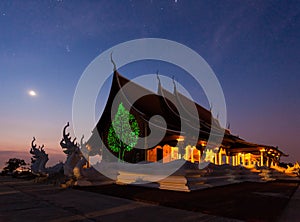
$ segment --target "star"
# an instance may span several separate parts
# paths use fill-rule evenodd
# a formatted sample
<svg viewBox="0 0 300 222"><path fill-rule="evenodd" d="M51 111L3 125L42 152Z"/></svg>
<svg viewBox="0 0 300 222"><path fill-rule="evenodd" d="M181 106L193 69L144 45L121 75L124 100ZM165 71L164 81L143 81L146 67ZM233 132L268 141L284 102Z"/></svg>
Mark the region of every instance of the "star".
<svg viewBox="0 0 300 222"><path fill-rule="evenodd" d="M66 51L69 53L71 50L69 46L70 45L66 45Z"/></svg>

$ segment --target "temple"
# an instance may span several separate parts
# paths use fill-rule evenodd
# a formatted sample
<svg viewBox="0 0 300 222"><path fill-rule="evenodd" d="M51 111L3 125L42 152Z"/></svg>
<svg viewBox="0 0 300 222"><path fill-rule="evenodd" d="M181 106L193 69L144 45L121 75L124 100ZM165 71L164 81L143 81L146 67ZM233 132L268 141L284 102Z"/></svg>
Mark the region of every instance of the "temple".
<svg viewBox="0 0 300 222"><path fill-rule="evenodd" d="M225 129L220 126L218 119L213 116L211 110L206 109L177 91L175 83L173 92L164 89L158 77L158 91L155 93L127 79L114 70L112 83L108 99L102 115L95 128L92 135L87 142L88 149L96 153L101 154L103 159L108 158L102 145L109 147L109 131L112 124L111 116L115 115L117 111L112 111L113 103L118 99L118 103L123 105L135 118L139 129L138 136L145 139L148 136L150 131L162 132L164 136L157 145L151 147L151 138L138 146L144 146L144 149L139 149L133 148L124 152L124 161L135 163L143 161L150 162L154 162L159 161L165 163L179 159L184 159L190 162L195 163L203 161L209 161L217 165L228 164L228 165L237 166L241 165L247 167L261 166L274 167L278 165L281 156L288 156L276 147L248 142L237 136L231 134L229 129ZM210 133L218 134L220 132L224 132L224 136L220 146L206 148L207 143ZM196 144L192 145L190 135L186 132L181 133L181 128L182 124L191 130L198 130L199 134ZM155 115L163 116L164 122L159 119L149 121ZM146 95L131 103L132 99L137 95ZM110 152L118 158L118 153L111 149ZM191 112L191 106L196 107L196 113ZM183 113L189 118L183 119L179 113ZM130 83L130 87L123 87L128 83ZM99 141L98 134L103 142ZM200 126L200 130L194 128ZM117 94L122 96L116 98Z"/></svg>

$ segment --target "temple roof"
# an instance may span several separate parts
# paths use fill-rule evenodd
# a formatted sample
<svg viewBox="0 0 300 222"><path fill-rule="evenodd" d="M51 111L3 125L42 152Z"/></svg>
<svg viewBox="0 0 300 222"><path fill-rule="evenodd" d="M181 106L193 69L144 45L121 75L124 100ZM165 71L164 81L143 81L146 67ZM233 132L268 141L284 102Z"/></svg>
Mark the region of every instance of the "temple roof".
<svg viewBox="0 0 300 222"><path fill-rule="evenodd" d="M224 131L224 136L222 144L225 148L238 149L236 150L264 147L269 149L276 150L281 154L284 154L275 147L257 144L248 142L236 136L232 135L228 129L223 129L220 125L217 119L213 117L211 112L195 102L178 92L175 85L173 93L170 92L162 87L159 80L158 91L159 92L155 93L133 82L119 74L117 70L115 70L113 76L112 84L107 102L103 112L91 137L88 142L90 144L96 144L95 137L95 130L98 130L100 136L103 137L108 128L106 127L111 124L111 110L113 102L117 94L122 95L119 99L139 120L149 125L149 120L153 115L158 115L163 117L167 124L166 135L163 142L167 142L169 138L173 138L181 134L182 136L180 123L184 122L187 126L192 128L200 124L200 128L199 139L207 139L211 131L212 124L214 128L214 132ZM165 130L159 122L154 122L151 126L158 130ZM147 95L140 98L132 104L133 99L138 95ZM190 113L192 106L196 107L197 113ZM143 137L146 130L142 129L141 132ZM124 87L124 86L130 82L130 87ZM183 113L186 118L182 117L179 113ZM195 124L195 121L199 121L199 124Z"/></svg>

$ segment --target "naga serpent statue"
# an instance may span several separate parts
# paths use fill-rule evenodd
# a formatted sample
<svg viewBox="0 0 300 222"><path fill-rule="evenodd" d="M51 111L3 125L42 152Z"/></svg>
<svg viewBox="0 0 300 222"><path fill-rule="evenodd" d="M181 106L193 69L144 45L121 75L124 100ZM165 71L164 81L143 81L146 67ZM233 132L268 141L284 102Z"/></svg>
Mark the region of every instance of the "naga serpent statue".
<svg viewBox="0 0 300 222"><path fill-rule="evenodd" d="M98 172L95 168L89 165L89 155L96 155L90 151L88 145L83 142L84 137L83 135L80 141L80 144L76 143L76 137L72 140L69 133L66 132L66 130L69 126L69 121L65 127L64 126L63 133L63 138L60 144L65 154L67 154L67 158L64 165L64 172L65 176L70 177L76 180L77 182L82 181L90 181L87 183L94 183L95 181L103 183L111 183L113 182Z"/></svg>
<svg viewBox="0 0 300 222"><path fill-rule="evenodd" d="M32 154L33 155L31 159L31 170L33 174L38 175L45 175L43 176L52 175L61 172L63 168L63 163L59 163L52 167L50 167L46 168L46 163L48 162L49 158L44 149L44 145L37 147L37 145L33 143L36 141L35 137L33 137L31 144L30 154Z"/></svg>
<svg viewBox="0 0 300 222"><path fill-rule="evenodd" d="M70 177L74 176L73 170L78 162L80 161L82 157L82 153L78 144L75 137L73 140L71 140L70 133L66 133L66 130L69 126L69 122L66 123L68 124L64 127L63 132L63 137L60 143L64 153L67 154L67 158L64 165L64 172L65 176Z"/></svg>

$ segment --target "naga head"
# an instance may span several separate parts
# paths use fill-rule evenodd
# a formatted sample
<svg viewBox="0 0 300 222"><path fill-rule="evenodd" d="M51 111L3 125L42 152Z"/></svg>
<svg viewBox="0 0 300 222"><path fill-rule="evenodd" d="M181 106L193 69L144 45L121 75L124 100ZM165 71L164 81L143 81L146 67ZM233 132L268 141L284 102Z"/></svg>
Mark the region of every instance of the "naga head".
<svg viewBox="0 0 300 222"><path fill-rule="evenodd" d="M38 146L35 144L34 143L36 140L34 136L33 139L31 143L30 155L31 154L32 154L34 159L43 158L41 157L48 158L48 153L47 155L44 149L44 144L41 146L36 147Z"/></svg>
<svg viewBox="0 0 300 222"><path fill-rule="evenodd" d="M84 135L82 135L80 142L80 149L83 155L85 156L89 155L90 149L89 151L89 147L88 147L86 142L83 142L84 138Z"/></svg>
<svg viewBox="0 0 300 222"><path fill-rule="evenodd" d="M60 144L62 148L64 153L68 155L69 155L75 152L80 152L79 144L76 142L76 138L75 137L72 141L70 134L71 133L67 133L66 130L69 126L69 122L67 122L67 123L63 130L63 137L60 143Z"/></svg>

